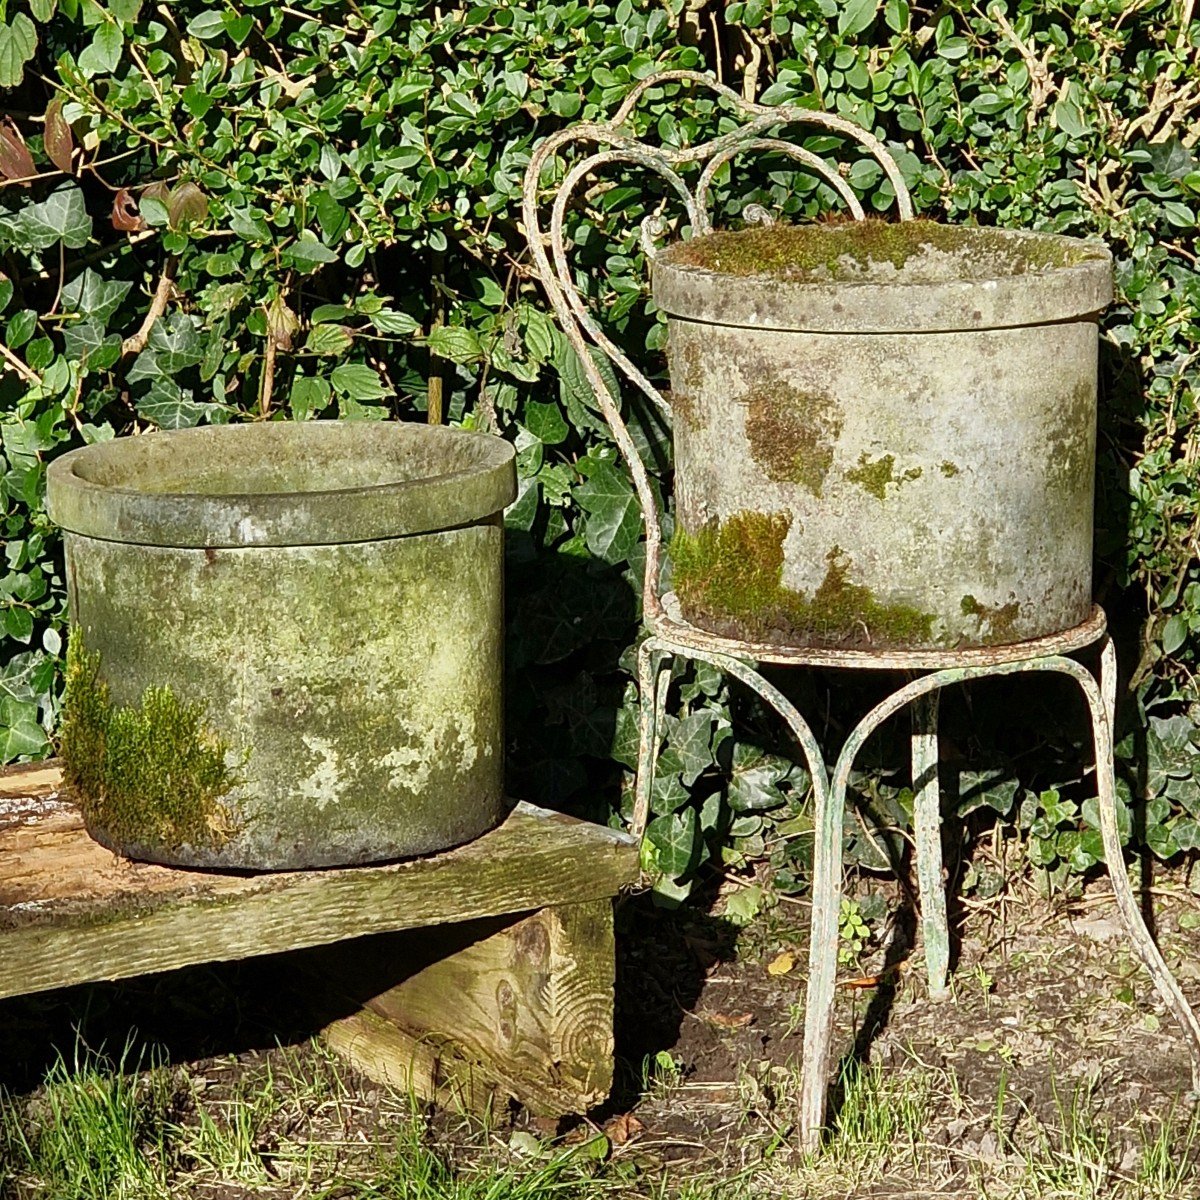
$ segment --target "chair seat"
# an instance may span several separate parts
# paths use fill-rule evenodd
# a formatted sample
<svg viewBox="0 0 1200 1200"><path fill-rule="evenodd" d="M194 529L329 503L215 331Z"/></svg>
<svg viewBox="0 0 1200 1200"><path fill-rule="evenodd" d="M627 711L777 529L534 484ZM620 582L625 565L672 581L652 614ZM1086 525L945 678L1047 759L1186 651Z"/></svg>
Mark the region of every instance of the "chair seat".
<svg viewBox="0 0 1200 1200"><path fill-rule="evenodd" d="M661 597L664 614L658 617L648 616L649 627L656 636L681 648L748 658L756 661L788 665L854 669L923 670L976 666L989 666L1075 652L1100 640L1106 632L1106 617L1102 608L1094 604L1087 620L1071 629L1034 639L990 647L935 650L891 650L841 649L742 641L705 630L687 621L675 593L669 592Z"/></svg>

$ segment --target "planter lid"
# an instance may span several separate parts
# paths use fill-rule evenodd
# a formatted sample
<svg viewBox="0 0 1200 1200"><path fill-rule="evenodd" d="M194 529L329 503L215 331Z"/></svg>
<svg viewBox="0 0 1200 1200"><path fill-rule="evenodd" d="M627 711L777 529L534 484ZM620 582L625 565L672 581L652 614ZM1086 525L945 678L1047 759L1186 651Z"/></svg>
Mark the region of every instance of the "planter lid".
<svg viewBox="0 0 1200 1200"><path fill-rule="evenodd" d="M1112 299L1112 256L1102 244L1053 234L940 224L923 220L893 223L871 219L836 224L780 225L714 233L672 245L653 261L653 291L656 304L671 316L717 324L798 331L857 333L957 331L1010 327L1087 319L1102 310Z"/></svg>
<svg viewBox="0 0 1200 1200"><path fill-rule="evenodd" d="M513 446L498 437L440 426L395 422L278 422L215 426L121 438L85 447L57 458L48 469L47 507L52 520L70 532L104 540L183 548L316 545L378 540L472 524L501 511L517 495Z"/></svg>

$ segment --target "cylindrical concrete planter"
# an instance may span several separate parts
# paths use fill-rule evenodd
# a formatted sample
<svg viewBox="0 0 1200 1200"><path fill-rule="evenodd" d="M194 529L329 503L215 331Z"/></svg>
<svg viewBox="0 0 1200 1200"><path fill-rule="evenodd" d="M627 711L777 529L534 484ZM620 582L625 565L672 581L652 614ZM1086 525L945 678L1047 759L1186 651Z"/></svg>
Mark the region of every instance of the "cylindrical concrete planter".
<svg viewBox="0 0 1200 1200"><path fill-rule="evenodd" d="M515 496L513 449L499 438L416 424L313 422L213 427L110 441L66 454L48 469L48 507L65 534L71 628L63 742L65 775L95 839L128 856L179 865L263 869L345 865L431 852L472 839L503 817L502 676L502 510Z"/></svg>
<svg viewBox="0 0 1200 1200"><path fill-rule="evenodd" d="M1053 235L871 220L863 223L759 228L710 235L672 246L654 262L654 297L667 316L676 462L677 532L672 544L673 584L686 617L701 627L748 641L855 649L949 649L1004 644L1061 631L1085 620L1090 610L1097 369L1097 314L1111 298L1111 258L1102 246Z"/></svg>

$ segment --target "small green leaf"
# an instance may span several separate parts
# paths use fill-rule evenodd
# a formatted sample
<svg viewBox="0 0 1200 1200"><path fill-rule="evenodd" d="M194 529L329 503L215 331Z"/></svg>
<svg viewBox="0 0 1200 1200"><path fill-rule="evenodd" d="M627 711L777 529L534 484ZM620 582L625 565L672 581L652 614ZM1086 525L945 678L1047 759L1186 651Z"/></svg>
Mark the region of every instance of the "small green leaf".
<svg viewBox="0 0 1200 1200"><path fill-rule="evenodd" d="M303 230L296 241L286 248L283 254L284 260L306 273L312 272L322 265L336 261L339 257L336 252L325 245L310 230Z"/></svg>
<svg viewBox="0 0 1200 1200"><path fill-rule="evenodd" d="M1089 130L1075 94L1077 84L1072 80L1067 80L1062 86L1054 108L1054 119L1056 127L1074 138L1084 136Z"/></svg>
<svg viewBox="0 0 1200 1200"><path fill-rule="evenodd" d="M1162 648L1165 655L1172 655L1182 647L1187 639L1189 629L1186 617L1180 613L1170 616L1163 629L1162 638Z"/></svg>
<svg viewBox="0 0 1200 1200"><path fill-rule="evenodd" d="M293 417L297 420L306 420L312 415L321 411L329 404L331 397L331 386L326 380L297 374L293 381L289 397L289 401Z"/></svg>
<svg viewBox="0 0 1200 1200"><path fill-rule="evenodd" d="M314 326L310 331L304 345L305 350L318 355L341 355L354 343L350 331L339 325L323 324Z"/></svg>
<svg viewBox="0 0 1200 1200"><path fill-rule="evenodd" d="M409 336L417 332L420 328L419 322L406 313L396 311L388 309L382 309L368 316L368 320L379 332L403 336Z"/></svg>
<svg viewBox="0 0 1200 1200"><path fill-rule="evenodd" d="M837 26L838 33L843 36L854 35L867 29L873 21L878 8L879 0L847 0L839 12Z"/></svg>
<svg viewBox="0 0 1200 1200"><path fill-rule="evenodd" d="M330 373L330 381L334 389L353 400L363 401L380 399L391 393L382 383L377 372L365 364L341 364Z"/></svg>
<svg viewBox="0 0 1200 1200"><path fill-rule="evenodd" d="M119 25L112 21L107 20L96 28L90 43L78 56L78 66L87 78L99 74L111 74L115 72L120 62L124 45L124 35Z"/></svg>
<svg viewBox="0 0 1200 1200"><path fill-rule="evenodd" d="M22 82L25 64L33 58L37 45L37 33L35 25L24 13L16 13L8 23L0 23L0 88L15 88Z"/></svg>
<svg viewBox="0 0 1200 1200"><path fill-rule="evenodd" d="M431 352L452 362L464 364L480 361L483 357L482 348L477 335L474 331L462 326L444 325L433 328L427 339L427 346Z"/></svg>
<svg viewBox="0 0 1200 1200"><path fill-rule="evenodd" d="M187 34L202 40L211 40L225 35L225 25L220 12L210 10L199 14L187 23Z"/></svg>

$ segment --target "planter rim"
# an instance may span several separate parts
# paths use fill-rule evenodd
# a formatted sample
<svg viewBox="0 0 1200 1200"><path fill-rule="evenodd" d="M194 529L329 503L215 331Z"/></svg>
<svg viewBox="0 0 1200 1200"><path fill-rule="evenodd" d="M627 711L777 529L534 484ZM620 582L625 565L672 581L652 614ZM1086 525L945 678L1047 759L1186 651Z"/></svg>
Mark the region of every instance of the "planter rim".
<svg viewBox="0 0 1200 1200"><path fill-rule="evenodd" d="M655 258L651 274L655 304L671 317L713 324L802 332L867 333L971 331L1092 319L1112 301L1112 256L1107 247L1098 242L1049 233L970 226L936 226L940 231L954 230L953 239L969 250L973 242L992 249L1007 242L1015 254L1024 246L1058 249L1076 260L1063 265L965 278L909 281L902 279L794 279L763 274L741 274L675 261L682 248L695 245L689 241L674 243ZM854 226L792 226L802 237L804 231L850 230ZM709 235L730 238L738 234Z"/></svg>
<svg viewBox="0 0 1200 1200"><path fill-rule="evenodd" d="M456 528L489 519L513 501L516 494L515 449L498 436L441 426L396 422L322 420L210 426L119 438L74 450L52 461L47 471L47 509L51 519L68 532L102 540L177 548L327 545L379 540ZM316 487L280 486L279 475L288 470ZM258 472L266 484L260 491L246 485Z"/></svg>

